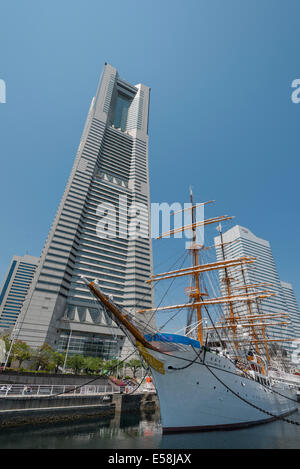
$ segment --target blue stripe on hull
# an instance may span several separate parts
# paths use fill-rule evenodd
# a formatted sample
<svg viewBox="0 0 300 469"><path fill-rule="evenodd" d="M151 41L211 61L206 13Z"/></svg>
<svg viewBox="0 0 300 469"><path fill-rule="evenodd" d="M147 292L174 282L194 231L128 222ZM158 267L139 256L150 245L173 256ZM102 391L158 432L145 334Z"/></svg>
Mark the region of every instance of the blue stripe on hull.
<svg viewBox="0 0 300 469"><path fill-rule="evenodd" d="M152 334L148 334L144 336L145 338L148 342L157 341L165 342L170 343L176 343L186 345L191 345L195 348L196 348L200 349L201 347L200 342L196 340L189 338L188 337L175 334L165 334L157 333L153 335Z"/></svg>

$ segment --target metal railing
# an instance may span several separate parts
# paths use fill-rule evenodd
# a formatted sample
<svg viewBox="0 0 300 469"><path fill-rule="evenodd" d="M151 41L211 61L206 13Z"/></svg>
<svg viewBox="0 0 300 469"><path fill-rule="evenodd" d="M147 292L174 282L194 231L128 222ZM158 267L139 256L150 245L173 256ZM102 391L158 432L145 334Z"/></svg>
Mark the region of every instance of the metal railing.
<svg viewBox="0 0 300 469"><path fill-rule="evenodd" d="M86 395L105 394L120 393L120 388L115 387L111 385L46 385L42 385L6 384L0 384L0 397L15 396L47 396L59 394L74 395Z"/></svg>
<svg viewBox="0 0 300 469"><path fill-rule="evenodd" d="M300 376L287 373L284 372L284 371L272 369L269 369L269 376L275 379L283 381L288 382L295 384L300 387Z"/></svg>

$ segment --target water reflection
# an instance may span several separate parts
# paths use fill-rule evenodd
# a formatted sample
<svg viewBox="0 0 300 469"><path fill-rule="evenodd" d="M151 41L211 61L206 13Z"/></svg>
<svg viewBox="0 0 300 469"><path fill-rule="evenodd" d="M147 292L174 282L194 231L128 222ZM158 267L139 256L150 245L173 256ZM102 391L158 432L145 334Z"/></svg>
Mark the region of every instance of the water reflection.
<svg viewBox="0 0 300 469"><path fill-rule="evenodd" d="M293 425L282 421L276 421L267 424L259 425L243 429L228 431L220 431L180 434L163 435L161 443L161 448L165 448L182 449L186 448L193 449L300 449L300 426ZM300 423L300 414L298 411L287 418Z"/></svg>
<svg viewBox="0 0 300 469"><path fill-rule="evenodd" d="M57 424L41 425L24 429L19 428L9 429L0 429L0 448L3 449L60 449L64 448L69 449L85 448L106 449L108 448L115 449L139 448L144 449L160 448L162 435L159 411L155 410L139 413L117 414L113 417L105 417L67 424L63 423Z"/></svg>
<svg viewBox="0 0 300 469"><path fill-rule="evenodd" d="M197 433L162 435L159 411L155 410L140 413L116 414L113 418L107 417L67 424L54 424L23 429L6 429L0 430L0 449L21 449L25 448L42 449L142 449L213 449L230 448L234 449L243 448L255 449L264 448L300 448L300 426L295 426L279 421L242 430ZM290 418L300 423L300 413L295 413Z"/></svg>

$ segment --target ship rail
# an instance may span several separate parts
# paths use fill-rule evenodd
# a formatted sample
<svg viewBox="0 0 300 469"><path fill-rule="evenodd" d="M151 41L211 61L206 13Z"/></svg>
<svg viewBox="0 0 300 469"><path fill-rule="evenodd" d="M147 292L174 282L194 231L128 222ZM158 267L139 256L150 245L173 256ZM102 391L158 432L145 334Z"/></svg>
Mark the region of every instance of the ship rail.
<svg viewBox="0 0 300 469"><path fill-rule="evenodd" d="M295 384L300 387L300 376L287 373L283 371L271 369L269 369L269 377L271 377L273 379L288 382Z"/></svg>

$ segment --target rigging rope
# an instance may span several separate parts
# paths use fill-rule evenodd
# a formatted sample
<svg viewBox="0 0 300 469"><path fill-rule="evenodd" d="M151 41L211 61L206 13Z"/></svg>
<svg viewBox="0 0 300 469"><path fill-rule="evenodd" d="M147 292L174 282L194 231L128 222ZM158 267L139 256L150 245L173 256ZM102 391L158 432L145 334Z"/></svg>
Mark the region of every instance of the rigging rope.
<svg viewBox="0 0 300 469"><path fill-rule="evenodd" d="M76 386L72 389L59 393L53 394L49 396L48 397L52 398L57 396L67 394L88 385L93 382L99 379L99 376L98 376L83 384ZM117 364L110 369L113 370L119 367L120 367L120 365L126 361L133 355L136 353L136 350L135 350L131 353Z"/></svg>
<svg viewBox="0 0 300 469"><path fill-rule="evenodd" d="M168 293L174 282L176 277L174 277L166 291L163 296L158 305L155 309L151 316L150 317L143 331L144 332L146 328L149 324L153 317L157 311L157 310L165 298ZM179 268L180 269L181 269L186 259L188 253L187 252L182 256L179 258L183 257L183 260ZM177 261L176 262L177 264Z"/></svg>
<svg viewBox="0 0 300 469"><path fill-rule="evenodd" d="M189 364L183 367L179 368L173 367L169 369L178 370L186 369L194 363L201 365L206 367L210 373L214 376L216 380L220 382L221 384L238 398L254 408L270 416L275 419L284 421L284 422L296 425L296 426L300 426L300 422L298 422L288 419L283 416L278 416L257 406L241 396L234 391L219 378L215 374L211 369L204 361L200 363L196 361L200 357L202 350L200 350L199 355L196 351L192 345L192 347L196 355L195 360L191 361L182 357L172 357L189 361ZM299 402L274 390L272 390L268 387L260 383L263 387L268 389L269 391L279 395L294 402L298 403ZM163 353L165 352L160 352ZM229 371L224 371L227 372Z"/></svg>
<svg viewBox="0 0 300 469"><path fill-rule="evenodd" d="M276 420L281 420L294 425L299 426L300 426L300 422L292 421L294 420L287 419L283 416L278 416L269 412L250 402L246 399L244 398L234 391L228 386L219 378L216 375L210 368L207 364L203 363L210 373L214 376L217 381L221 383L224 387L238 398L246 403L252 407L270 416ZM273 390L270 392L274 392Z"/></svg>
<svg viewBox="0 0 300 469"><path fill-rule="evenodd" d="M252 403L247 400L234 391L217 376L205 362L203 357L202 363L196 361L200 356L202 349L198 354L192 345L192 348L196 355L195 359L189 363L189 365L179 368L172 367L171 369L176 370L182 370L195 363L199 365L204 365L208 370L215 378L218 381L229 391L237 397L251 406L260 411L270 416L275 419L279 420L283 420L285 422L295 425L300 426L300 422L297 422L293 420L287 419L282 416L278 416L268 411L263 409ZM294 402L299 402L294 399L284 396L276 391L260 383L264 388L266 387L270 391ZM177 358L182 358L180 357L174 357Z"/></svg>
<svg viewBox="0 0 300 469"><path fill-rule="evenodd" d="M204 358L202 363L196 361L200 356L202 349L198 354L195 350L192 346L196 356L193 360L186 359L182 357L177 357L173 355L174 358L176 358L190 362L187 365L180 368L173 367L169 369L178 370L186 369L195 363L205 366L208 371L214 376L216 380L220 382L224 387L238 398L254 408L271 417L276 420L281 420L288 423L300 426L300 422L296 422L286 418L282 416L278 416L257 406L241 396L233 390L220 379L204 361ZM159 304L154 311L146 324L144 330L148 326L154 315L169 291L175 279L175 277L171 282L165 293L162 298ZM296 400L289 397L285 396L274 390L260 383L260 385L272 392L281 396L282 397L292 401L297 402ZM210 316L206 307L205 308L206 312L222 345L222 342L219 334ZM180 312L182 308L167 321L160 329L160 330L172 319ZM187 254L186 252L183 261L180 268L181 268L185 260ZM143 380L134 391L139 388L143 381ZM253 381L253 377L249 377L245 379L250 379ZM134 352L124 360L127 360ZM170 356L164 352L160 353ZM238 376L238 374L231 372L229 372ZM231 359L227 357L232 363L233 363ZM226 331L225 335L228 337ZM206 346L204 349L206 353ZM142 301L143 297L139 302ZM245 350L242 351L245 353Z"/></svg>

